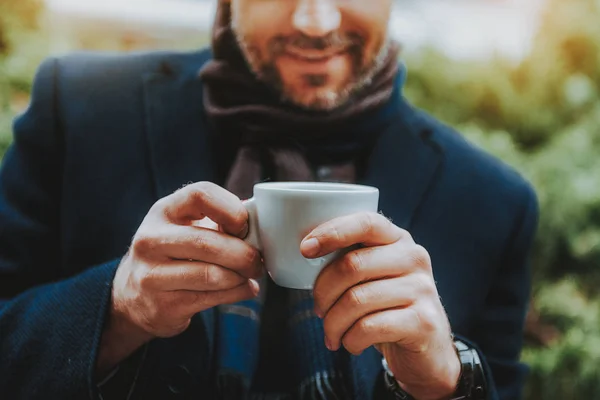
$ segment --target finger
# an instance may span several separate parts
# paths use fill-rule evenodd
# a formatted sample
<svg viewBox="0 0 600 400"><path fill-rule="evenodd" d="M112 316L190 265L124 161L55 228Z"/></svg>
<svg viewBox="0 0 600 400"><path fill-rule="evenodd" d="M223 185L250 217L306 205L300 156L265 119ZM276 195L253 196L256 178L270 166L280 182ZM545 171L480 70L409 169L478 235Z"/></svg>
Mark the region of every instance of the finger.
<svg viewBox="0 0 600 400"><path fill-rule="evenodd" d="M144 286L151 290L162 291L175 291L179 290L202 291L215 291L232 289L246 282L247 278L231 270L217 265L200 262L193 262L175 261L164 265L156 266L145 272L143 277L139 280L141 286Z"/></svg>
<svg viewBox="0 0 600 400"><path fill-rule="evenodd" d="M317 313L324 315L343 293L351 287L363 282L406 275L425 265L430 266L429 256L425 249L418 245L411 244L407 242L400 241L391 245L365 248L352 251L337 259L323 269L316 279L313 291ZM431 275L431 267L422 267L427 273Z"/></svg>
<svg viewBox="0 0 600 400"><path fill-rule="evenodd" d="M422 348L426 341L420 330L421 325L419 316L412 306L407 308L386 310L365 316L356 322L346 333L343 337L342 343L346 350L352 354L357 355L361 353L370 346L380 343L399 343L410 342L416 348Z"/></svg>
<svg viewBox="0 0 600 400"><path fill-rule="evenodd" d="M219 305L235 303L253 298L257 296L259 292L259 285L255 280L251 279L232 289L208 292L196 291L184 291L183 312L190 315Z"/></svg>
<svg viewBox="0 0 600 400"><path fill-rule="evenodd" d="M409 276L399 278L379 280L357 285L347 290L331 308L324 318L324 328L327 339L334 350L339 348L342 337L355 323L366 315L393 308L402 308L412 305L420 294L419 286L414 284L414 277Z"/></svg>
<svg viewBox="0 0 600 400"><path fill-rule="evenodd" d="M169 224L171 225L164 225L160 232L153 231L149 232L139 232L134 239L132 247L137 256L148 260L152 263L162 263L174 260L190 260L219 265L232 270L247 278L256 278L262 276L264 269L260 252L240 239L216 230Z"/></svg>
<svg viewBox="0 0 600 400"><path fill-rule="evenodd" d="M380 214L367 212L336 218L321 225L316 228L304 238L301 244L301 251L304 257L311 258L319 257L330 253L334 251L346 248L356 244L362 244L366 246L374 246L391 244L403 238L409 239L410 235L404 230L394 225L386 218Z"/></svg>
<svg viewBox="0 0 600 400"><path fill-rule="evenodd" d="M188 185L169 196L163 199L164 214L171 222L179 224L187 224L192 221L201 219L207 216L221 226L224 232L241 237L245 233L247 226L248 214L240 199L230 192L221 187L209 182L200 182Z"/></svg>

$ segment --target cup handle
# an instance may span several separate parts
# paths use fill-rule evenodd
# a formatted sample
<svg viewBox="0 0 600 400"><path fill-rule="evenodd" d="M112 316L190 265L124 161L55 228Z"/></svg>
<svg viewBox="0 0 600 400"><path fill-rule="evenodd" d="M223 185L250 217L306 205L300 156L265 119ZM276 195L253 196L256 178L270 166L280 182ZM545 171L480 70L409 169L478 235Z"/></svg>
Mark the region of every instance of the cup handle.
<svg viewBox="0 0 600 400"><path fill-rule="evenodd" d="M243 204L246 209L248 213L248 233L244 239L244 241L260 251L262 251L262 248L259 235L258 212L255 198L253 197L249 199L244 201Z"/></svg>

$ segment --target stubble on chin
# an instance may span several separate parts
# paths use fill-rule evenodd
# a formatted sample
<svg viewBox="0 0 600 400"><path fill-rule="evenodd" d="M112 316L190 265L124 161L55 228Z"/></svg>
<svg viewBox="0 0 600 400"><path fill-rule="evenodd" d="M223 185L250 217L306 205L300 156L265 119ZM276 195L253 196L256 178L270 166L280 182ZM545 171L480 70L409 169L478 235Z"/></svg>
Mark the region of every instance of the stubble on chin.
<svg viewBox="0 0 600 400"><path fill-rule="evenodd" d="M233 13L231 24L238 45L242 52L248 67L257 79L274 89L279 96L282 102L287 102L308 110L323 111L331 111L347 103L354 94L371 84L373 78L382 67L388 54L391 42L388 36L384 39L376 56L366 67L362 66L363 48L356 49L357 54L352 55L353 66L351 76L340 87L332 88L326 88L327 76L323 75L304 75L300 88L285 84L277 67L273 57L265 57L257 46L251 45L252 41L240 28L239 21L236 17L237 13Z"/></svg>

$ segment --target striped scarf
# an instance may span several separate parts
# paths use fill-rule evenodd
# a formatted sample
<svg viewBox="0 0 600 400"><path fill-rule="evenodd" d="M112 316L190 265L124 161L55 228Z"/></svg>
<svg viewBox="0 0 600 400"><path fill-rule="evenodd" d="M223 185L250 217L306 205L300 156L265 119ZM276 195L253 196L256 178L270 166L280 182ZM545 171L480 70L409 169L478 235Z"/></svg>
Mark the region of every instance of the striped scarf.
<svg viewBox="0 0 600 400"><path fill-rule="evenodd" d="M282 352L283 356L292 361L293 368L285 371L291 384L288 389L277 392L252 389L252 381L255 376L260 354L258 348L262 306L265 297L231 305L219 306L218 311L218 343L217 347L218 361L218 398L230 400L247 399L255 400L314 399L350 399L353 390L347 376L349 354L344 351L328 352L323 343L324 334L322 321L317 318L313 311L313 301L310 291L296 290L288 290L283 318L287 323L274 328L283 335L285 344L280 348L270 350ZM261 284L263 291L269 285L265 278ZM281 301L285 299L270 298L269 301Z"/></svg>

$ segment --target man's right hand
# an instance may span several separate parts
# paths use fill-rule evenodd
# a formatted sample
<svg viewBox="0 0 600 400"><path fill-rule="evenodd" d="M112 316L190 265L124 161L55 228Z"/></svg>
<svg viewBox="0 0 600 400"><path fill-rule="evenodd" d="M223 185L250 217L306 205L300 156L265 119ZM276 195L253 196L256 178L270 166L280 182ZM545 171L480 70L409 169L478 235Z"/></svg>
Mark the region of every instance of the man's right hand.
<svg viewBox="0 0 600 400"><path fill-rule="evenodd" d="M160 200L151 208L134 237L130 249L118 268L113 283L111 315L104 333L98 361L98 372L104 372L123 359L145 342L155 337L170 337L181 333L189 326L191 318L194 314L218 305L232 303L252 298L258 294L258 283L253 279L261 276L264 270L259 252L241 239L247 234L248 214L239 198L222 188L207 182L191 184Z"/></svg>

